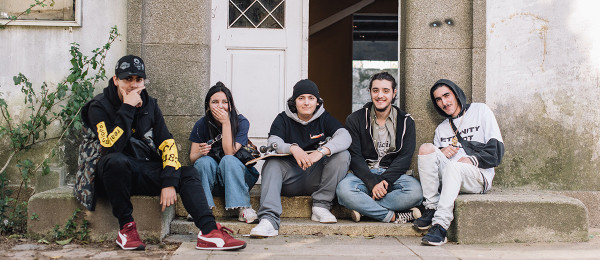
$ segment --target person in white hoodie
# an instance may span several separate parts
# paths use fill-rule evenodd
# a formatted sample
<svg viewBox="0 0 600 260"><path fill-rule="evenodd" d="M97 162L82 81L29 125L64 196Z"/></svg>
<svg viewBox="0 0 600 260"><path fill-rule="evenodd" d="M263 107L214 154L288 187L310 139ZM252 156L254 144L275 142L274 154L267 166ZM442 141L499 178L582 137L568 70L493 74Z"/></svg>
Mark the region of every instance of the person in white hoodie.
<svg viewBox="0 0 600 260"><path fill-rule="evenodd" d="M282 210L280 195L289 196L312 195L312 213L311 220L323 223L336 223L338 219L329 211L335 196L337 184L346 176L350 161L350 155L347 149L350 145L352 139L343 125L325 110L316 83L304 78L295 84L292 97L288 99L286 109L277 116L271 126L268 139L268 145L276 144L276 152L282 154L289 154L293 156L279 157L272 157L266 160L262 170L260 208L258 212L259 224L251 230L250 237L266 237L278 235ZM312 150L317 150L311 153L306 152ZM327 140L326 144L320 145Z"/></svg>
<svg viewBox="0 0 600 260"><path fill-rule="evenodd" d="M419 174L423 192L425 210L422 217L414 221L413 225L418 230L430 230L422 239L422 244L438 246L447 242L447 231L453 218L454 202L459 193L484 193L490 190L495 173L494 168L499 165L504 153L504 143L495 116L489 107L482 103L467 103L465 93L453 82L446 79L441 79L434 84L430 91L430 97L438 113L447 118L438 125L435 131L433 144L429 143L424 144L419 148L418 163Z"/></svg>

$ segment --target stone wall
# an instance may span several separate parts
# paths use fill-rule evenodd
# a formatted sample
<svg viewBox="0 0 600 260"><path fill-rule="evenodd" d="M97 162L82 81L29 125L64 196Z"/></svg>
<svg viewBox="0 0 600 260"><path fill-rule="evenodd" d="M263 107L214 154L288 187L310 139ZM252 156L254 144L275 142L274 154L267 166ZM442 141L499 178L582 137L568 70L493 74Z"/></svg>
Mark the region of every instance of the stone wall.
<svg viewBox="0 0 600 260"><path fill-rule="evenodd" d="M599 190L598 165L600 161L600 107L595 105L600 96L600 34L596 33L600 24L596 12L600 7L598 1L487 1L487 86L486 101L495 112L501 128L506 147L505 158L496 175L496 185L509 186L532 186L545 189L568 190Z"/></svg>

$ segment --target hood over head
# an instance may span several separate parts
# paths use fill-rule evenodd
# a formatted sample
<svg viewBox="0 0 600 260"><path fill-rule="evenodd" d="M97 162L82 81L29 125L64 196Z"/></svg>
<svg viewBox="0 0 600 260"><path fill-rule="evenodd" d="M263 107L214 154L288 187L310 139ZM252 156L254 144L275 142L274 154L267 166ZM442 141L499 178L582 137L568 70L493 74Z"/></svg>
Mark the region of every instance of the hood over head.
<svg viewBox="0 0 600 260"><path fill-rule="evenodd" d="M438 113L444 117L450 118L452 116L445 113L437 104L433 95L434 90L436 90L440 85L444 85L450 88L456 97L461 107L461 112L457 115L461 117L468 108L470 104L467 103L466 95L464 94L463 90L450 80L446 79L440 79L434 84L430 90L430 97L434 107Z"/></svg>

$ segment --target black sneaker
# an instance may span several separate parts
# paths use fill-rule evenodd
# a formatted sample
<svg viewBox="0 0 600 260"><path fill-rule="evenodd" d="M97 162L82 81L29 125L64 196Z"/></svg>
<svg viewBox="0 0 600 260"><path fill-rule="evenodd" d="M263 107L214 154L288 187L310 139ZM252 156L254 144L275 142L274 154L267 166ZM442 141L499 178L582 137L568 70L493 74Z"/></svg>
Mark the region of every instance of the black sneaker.
<svg viewBox="0 0 600 260"><path fill-rule="evenodd" d="M421 243L424 245L436 246L440 246L446 243L447 241L447 236L446 238L447 233L446 229L444 229L441 225L437 224L435 224L430 228L428 232L422 239Z"/></svg>
<svg viewBox="0 0 600 260"><path fill-rule="evenodd" d="M421 217L415 220L413 224L413 227L418 230L426 230L430 228L432 223L432 219L433 219L435 213L435 209L425 209Z"/></svg>

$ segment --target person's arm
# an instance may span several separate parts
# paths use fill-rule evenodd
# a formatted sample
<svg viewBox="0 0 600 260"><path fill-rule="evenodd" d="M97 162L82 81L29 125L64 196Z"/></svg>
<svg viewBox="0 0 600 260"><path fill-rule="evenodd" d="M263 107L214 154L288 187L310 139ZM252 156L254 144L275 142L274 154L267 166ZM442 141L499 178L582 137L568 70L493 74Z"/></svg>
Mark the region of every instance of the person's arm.
<svg viewBox="0 0 600 260"><path fill-rule="evenodd" d="M153 127L154 141L158 146L161 156L163 165L163 170L160 176L162 187L178 187L180 175L180 169L181 165L178 158L178 150L174 139L168 129L161 111L155 101L155 106L154 117L155 121Z"/></svg>
<svg viewBox="0 0 600 260"><path fill-rule="evenodd" d="M322 116L326 116L325 130L326 136L331 137L331 138L327 143L323 145L323 148L330 151L329 156L348 149L352 142L352 138L347 130L343 126L340 122L328 113Z"/></svg>
<svg viewBox="0 0 600 260"><path fill-rule="evenodd" d="M196 122L190 133L189 141L191 142L190 153L190 161L193 165L200 157L207 155L211 148L211 146L206 144L207 139L204 135L206 128L206 116Z"/></svg>
<svg viewBox="0 0 600 260"><path fill-rule="evenodd" d="M113 121L102 106L101 101L97 101L90 105L88 112L88 118L92 129L96 134L103 148L109 153L118 152L122 152L126 146L132 133L131 128L136 108L128 104L123 103L117 111Z"/></svg>
<svg viewBox="0 0 600 260"><path fill-rule="evenodd" d="M484 169L496 167L500 164L505 150L504 145L498 124L493 112L485 105L484 117L484 121L482 125L486 142L485 144L481 144L479 150L469 156L471 163L477 167Z"/></svg>
<svg viewBox="0 0 600 260"><path fill-rule="evenodd" d="M409 169L411 164L412 157L415 149L416 143L416 136L415 125L414 121L411 116L406 116L403 120L404 129L404 133L396 132L396 138L402 138L400 143L401 145L400 150L396 153L398 153L390 165L382 175L385 180L389 183L393 184L401 175L406 173ZM399 130L401 128L396 128Z"/></svg>
<svg viewBox="0 0 600 260"><path fill-rule="evenodd" d="M346 129L347 129L352 141L348 149L351 156L350 166L350 170L352 170L353 174L363 181L367 187L368 191L372 191L375 185L379 184L383 179L381 176L372 173L369 168L365 158L363 156L362 151L368 149L367 147L361 147L361 138L362 129L365 126L360 126L358 117L356 114L352 114L346 118Z"/></svg>

